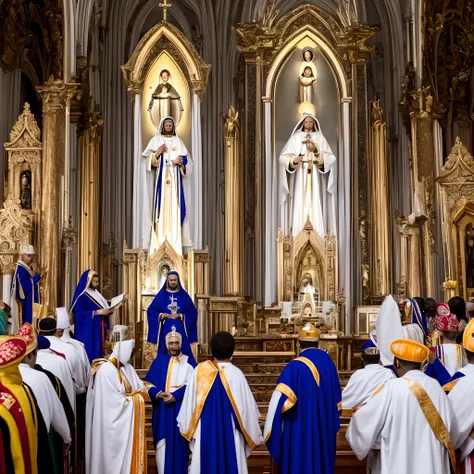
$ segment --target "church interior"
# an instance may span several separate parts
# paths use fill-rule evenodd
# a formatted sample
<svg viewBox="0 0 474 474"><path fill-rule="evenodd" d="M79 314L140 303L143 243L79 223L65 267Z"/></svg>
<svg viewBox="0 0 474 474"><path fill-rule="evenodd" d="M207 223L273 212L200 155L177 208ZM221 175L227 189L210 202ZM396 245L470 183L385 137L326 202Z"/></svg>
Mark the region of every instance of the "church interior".
<svg viewBox="0 0 474 474"><path fill-rule="evenodd" d="M15 264L24 246L33 246L37 258L32 268L41 275L38 315L70 306L81 274L91 269L99 274L101 294L108 300L125 295L114 315L115 324L126 326L136 343L133 365L142 379L156 356L157 345L149 340L147 310L172 269L197 308L197 341L192 350L198 362L210 358L209 339L218 331L229 331L235 338L234 364L244 372L264 421L272 393L283 368L299 354L298 334L305 324L312 323L321 331L319 347L326 350L337 368L342 388L354 371L362 367L361 348L370 339L382 301L390 294L401 305L410 298L421 297L447 303L455 294L467 301L474 299L474 65L474 9L471 1L415 0L73 0L0 0L0 130L3 207L0 211L0 297L12 307L11 290ZM343 413L337 438L336 473L365 473L365 461L358 460L344 436L349 420ZM268 448L260 444L248 458L248 471L256 474L273 472ZM151 431L151 405L147 403L147 473L155 472L155 455ZM86 472L79 449L70 472ZM155 156L158 141L170 158L160 164ZM174 125L169 137L165 134L166 121ZM311 151L305 144L317 140Z"/></svg>

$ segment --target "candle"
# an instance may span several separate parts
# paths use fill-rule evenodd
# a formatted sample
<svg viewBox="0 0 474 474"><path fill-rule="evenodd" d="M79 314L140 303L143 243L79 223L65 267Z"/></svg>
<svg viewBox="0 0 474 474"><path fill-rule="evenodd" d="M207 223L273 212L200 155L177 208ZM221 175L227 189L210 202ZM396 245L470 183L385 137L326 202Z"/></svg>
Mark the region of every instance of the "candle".
<svg viewBox="0 0 474 474"><path fill-rule="evenodd" d="M148 277L146 278L145 287L147 290L150 289L151 281L150 277Z"/></svg>

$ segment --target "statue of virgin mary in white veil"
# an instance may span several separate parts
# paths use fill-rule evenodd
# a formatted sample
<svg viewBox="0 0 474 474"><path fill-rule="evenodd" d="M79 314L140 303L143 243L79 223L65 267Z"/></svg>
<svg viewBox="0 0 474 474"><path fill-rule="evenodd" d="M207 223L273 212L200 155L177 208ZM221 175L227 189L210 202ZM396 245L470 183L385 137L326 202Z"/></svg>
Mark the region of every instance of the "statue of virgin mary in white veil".
<svg viewBox="0 0 474 474"><path fill-rule="evenodd" d="M291 136L282 151L279 160L281 165L280 176L280 202L282 206L282 225L286 234L290 234L296 237L303 229L306 221L309 220L320 237L324 238L329 233L336 233L336 220L335 215L337 186L336 181L336 158L323 134L319 123L314 115L305 115L297 124Z"/></svg>

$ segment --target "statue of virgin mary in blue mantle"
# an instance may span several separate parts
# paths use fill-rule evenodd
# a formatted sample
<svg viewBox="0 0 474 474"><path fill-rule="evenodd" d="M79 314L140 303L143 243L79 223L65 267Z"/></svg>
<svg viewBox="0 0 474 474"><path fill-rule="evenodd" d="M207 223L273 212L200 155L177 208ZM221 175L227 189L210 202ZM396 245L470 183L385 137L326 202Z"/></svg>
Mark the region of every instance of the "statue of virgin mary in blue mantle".
<svg viewBox="0 0 474 474"><path fill-rule="evenodd" d="M190 296L184 289L181 284L178 272L172 271L168 273L166 282L154 299L147 311L148 321L148 336L147 341L154 344L158 344L157 356L161 356L167 353L165 338L168 333L174 328L182 337L182 353L192 358L194 358L191 348L191 344L198 342L197 335L197 310Z"/></svg>

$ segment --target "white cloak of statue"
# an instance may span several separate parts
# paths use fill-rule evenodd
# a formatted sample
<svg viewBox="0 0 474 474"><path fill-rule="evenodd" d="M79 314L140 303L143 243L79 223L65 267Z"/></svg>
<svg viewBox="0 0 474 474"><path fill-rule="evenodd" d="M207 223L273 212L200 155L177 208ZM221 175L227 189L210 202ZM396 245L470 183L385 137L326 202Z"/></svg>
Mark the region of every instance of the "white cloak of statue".
<svg viewBox="0 0 474 474"><path fill-rule="evenodd" d="M303 230L305 222L309 219L318 235L323 238L330 233L336 233L336 197L337 193L336 174L336 158L322 132L318 120L313 115L305 115L297 124L290 138L280 154L280 170L279 201L282 207L283 224L285 233L290 234L295 237ZM314 126L312 131L304 132L303 121L309 117L314 120ZM316 144L315 152L308 152L306 144L309 140ZM302 161L296 165L292 163L297 156L302 156Z"/></svg>
<svg viewBox="0 0 474 474"><path fill-rule="evenodd" d="M141 243L141 247L148 248L150 256L167 240L178 254L182 255L184 247L192 247L190 236L189 221L186 214L186 208L188 192L187 177L192 170L193 161L184 144L177 134L175 125L171 136L166 136L162 131L165 120L174 120L170 117L164 117L161 122L154 137L150 141L141 156L142 164L139 177L137 193L142 193L143 206L138 219L142 230L141 234L147 238ZM156 150L164 144L168 150L155 159L160 161L157 167L152 166L152 160ZM182 166L172 163L178 157L182 157L184 161Z"/></svg>

